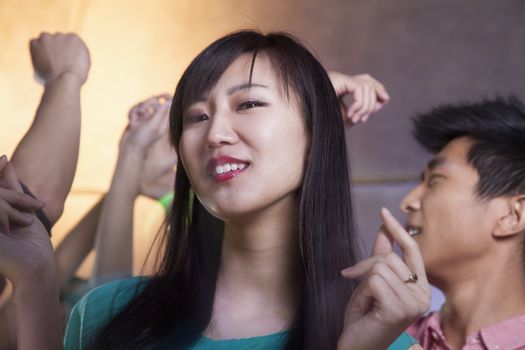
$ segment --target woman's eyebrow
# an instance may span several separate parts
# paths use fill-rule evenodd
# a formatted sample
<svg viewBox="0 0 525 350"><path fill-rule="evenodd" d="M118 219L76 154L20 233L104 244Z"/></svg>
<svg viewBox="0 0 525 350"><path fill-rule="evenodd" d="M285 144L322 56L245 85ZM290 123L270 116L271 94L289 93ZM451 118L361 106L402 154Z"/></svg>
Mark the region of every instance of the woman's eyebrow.
<svg viewBox="0 0 525 350"><path fill-rule="evenodd" d="M232 87L227 90L227 94L230 95L240 90L247 89L255 87L257 87L269 89L269 87L263 84L251 83L245 83L237 85L236 85ZM207 98L207 93L202 93L196 97L194 101L189 104L190 106L194 104L199 103L206 102Z"/></svg>
<svg viewBox="0 0 525 350"><path fill-rule="evenodd" d="M243 84L237 85L232 87L227 90L227 94L230 95L240 90L246 89L254 87L268 88L268 86L262 84L250 83L245 83Z"/></svg>

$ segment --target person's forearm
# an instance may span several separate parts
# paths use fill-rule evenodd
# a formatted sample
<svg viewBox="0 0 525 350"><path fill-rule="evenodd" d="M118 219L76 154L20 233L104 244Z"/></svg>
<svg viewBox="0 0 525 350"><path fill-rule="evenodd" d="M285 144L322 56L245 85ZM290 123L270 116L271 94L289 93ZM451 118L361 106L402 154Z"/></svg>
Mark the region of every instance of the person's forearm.
<svg viewBox="0 0 525 350"><path fill-rule="evenodd" d="M22 350L36 349L47 350L55 350L63 348L61 326L62 322L59 310L59 294L56 273L54 267L49 267L35 275L35 277L27 280L14 287L12 302L13 311L16 322L17 344L17 349Z"/></svg>
<svg viewBox="0 0 525 350"><path fill-rule="evenodd" d="M31 190L38 198L46 202L45 212L53 224L60 216L63 209L63 204L71 186L75 172L78 155L80 132L80 95L81 83L75 74L64 73L46 85L42 98L32 125L17 147L12 157L18 176Z"/></svg>
<svg viewBox="0 0 525 350"><path fill-rule="evenodd" d="M125 275L131 275L132 271L133 231L133 215L134 201L138 195L139 173L143 155L135 152L124 152L119 158L112 181L110 190L106 196L99 221L95 246L96 252L95 265L93 275L95 282L106 277Z"/></svg>
<svg viewBox="0 0 525 350"><path fill-rule="evenodd" d="M61 290L65 287L68 282L89 253L94 247L97 228L102 210L102 206L105 198L105 194L99 200L80 221L64 238L55 250L55 254L57 265L59 284Z"/></svg>

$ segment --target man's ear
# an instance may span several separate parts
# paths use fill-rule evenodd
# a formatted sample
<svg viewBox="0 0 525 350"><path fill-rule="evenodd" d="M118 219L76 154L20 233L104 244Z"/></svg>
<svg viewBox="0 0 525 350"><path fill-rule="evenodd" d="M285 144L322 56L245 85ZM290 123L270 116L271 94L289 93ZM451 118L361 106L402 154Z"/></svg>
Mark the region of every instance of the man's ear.
<svg viewBox="0 0 525 350"><path fill-rule="evenodd" d="M519 195L515 196L509 197L506 200L506 213L500 217L493 232L493 236L502 238L512 236L520 233L525 231L525 195Z"/></svg>

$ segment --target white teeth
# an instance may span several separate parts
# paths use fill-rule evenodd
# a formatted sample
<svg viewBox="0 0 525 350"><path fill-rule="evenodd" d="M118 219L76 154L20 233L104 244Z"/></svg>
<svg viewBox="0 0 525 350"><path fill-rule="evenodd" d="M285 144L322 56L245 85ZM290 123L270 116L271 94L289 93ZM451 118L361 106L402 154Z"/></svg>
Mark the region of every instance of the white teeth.
<svg viewBox="0 0 525 350"><path fill-rule="evenodd" d="M420 232L420 230L415 228L409 228L408 232L410 236L414 236L419 234Z"/></svg>
<svg viewBox="0 0 525 350"><path fill-rule="evenodd" d="M246 166L246 164L242 163L238 164L234 163L227 163L225 164L216 166L215 171L215 173L220 175L221 174L226 173L231 171L240 170L244 169Z"/></svg>

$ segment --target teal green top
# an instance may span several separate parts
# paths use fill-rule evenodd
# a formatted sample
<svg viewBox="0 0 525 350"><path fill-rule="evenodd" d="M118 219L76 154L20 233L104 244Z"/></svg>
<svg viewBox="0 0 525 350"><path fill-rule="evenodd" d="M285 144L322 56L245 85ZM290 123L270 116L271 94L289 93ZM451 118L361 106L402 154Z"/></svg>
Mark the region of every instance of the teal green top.
<svg viewBox="0 0 525 350"><path fill-rule="evenodd" d="M111 319L116 316L141 289L148 280L144 277L136 277L105 284L89 292L76 304L71 313L67 327L64 342L65 350L86 350L89 343L100 329ZM285 331L278 333L250 338L217 340L203 336L188 350L234 350L249 349L254 350L273 349L278 350L283 348L289 334ZM387 350L405 350L417 342L404 332Z"/></svg>

